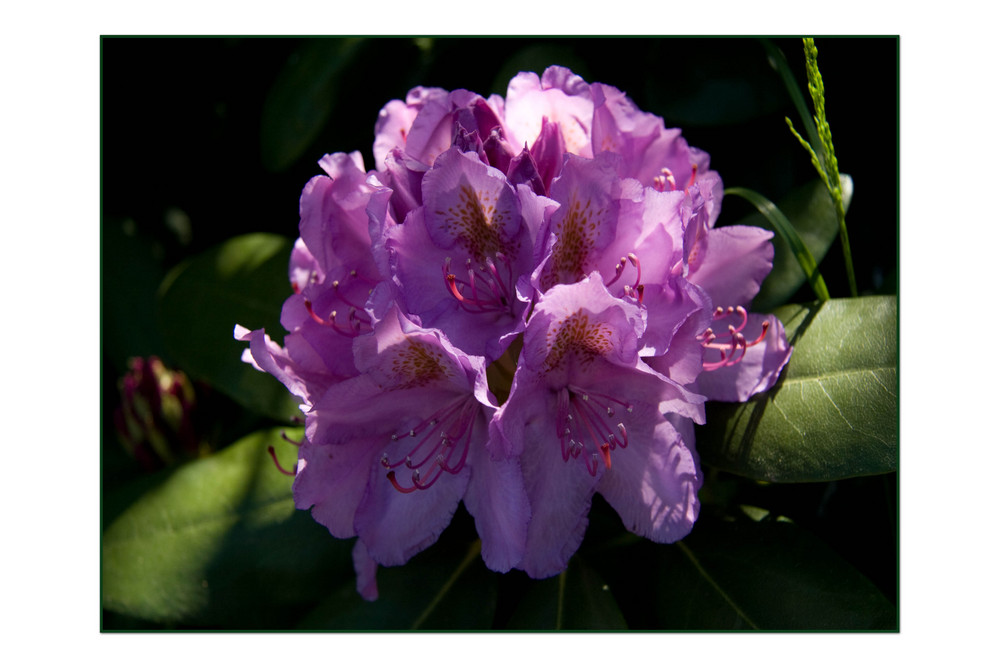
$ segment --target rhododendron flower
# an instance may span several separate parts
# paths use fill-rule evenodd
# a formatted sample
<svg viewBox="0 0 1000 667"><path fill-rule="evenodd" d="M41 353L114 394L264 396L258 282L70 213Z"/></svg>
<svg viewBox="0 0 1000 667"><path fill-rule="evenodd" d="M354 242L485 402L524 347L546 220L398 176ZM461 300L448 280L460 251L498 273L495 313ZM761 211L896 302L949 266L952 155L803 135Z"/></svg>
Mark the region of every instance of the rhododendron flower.
<svg viewBox="0 0 1000 667"><path fill-rule="evenodd" d="M310 410L311 417L301 446L293 490L297 508L306 509L337 538L358 536L366 553L355 550L356 562L366 556L380 565L400 565L436 540L463 498L482 538L485 563L504 572L520 561L528 510L516 460L490 461L486 450L487 426L497 405L487 389L484 360L461 353L436 331L416 327L396 311L379 321L371 335L357 338L354 347L357 376L333 386ZM359 578L359 590L370 590L371 581Z"/></svg>
<svg viewBox="0 0 1000 667"><path fill-rule="evenodd" d="M506 97L419 87L383 106L375 125L374 169L366 172L360 154L335 153L320 161L325 173L306 184L300 203L300 234L290 261L291 293L280 318L288 333L280 346L265 333L236 326L236 337L250 344L243 358L278 378L301 400L306 426L293 488L297 508L305 508L336 537L358 537L353 554L361 594L373 598L377 566L399 565L437 539L461 501L474 517L486 565L498 571L519 567L535 578L561 572L582 541L593 493L605 496L629 530L662 543L685 537L697 518L700 474L692 424L703 422L706 399L742 400L773 385L791 352L778 320L745 311L772 266L771 234L754 227L717 227L723 183L704 154L612 86L587 82L564 67L550 67L541 74L519 73L509 84Z"/></svg>
<svg viewBox="0 0 1000 667"><path fill-rule="evenodd" d="M697 491L702 480L693 451L663 414L669 413L704 422L703 398L650 369L638 356L638 343L643 327L639 306L611 297L597 272L580 282L552 287L541 299L529 323L511 394L491 426L496 445L521 458L532 514L525 557L520 565L530 576L545 577L562 571L582 540L592 494L599 491L618 512L629 530L660 542L673 542L688 533L698 513Z"/></svg>

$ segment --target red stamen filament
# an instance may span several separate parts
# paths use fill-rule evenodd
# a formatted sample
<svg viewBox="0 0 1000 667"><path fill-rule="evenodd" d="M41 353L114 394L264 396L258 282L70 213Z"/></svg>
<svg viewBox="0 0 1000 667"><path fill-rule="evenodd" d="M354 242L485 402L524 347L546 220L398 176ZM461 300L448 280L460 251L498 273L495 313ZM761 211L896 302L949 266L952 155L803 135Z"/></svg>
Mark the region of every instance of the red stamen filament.
<svg viewBox="0 0 1000 667"><path fill-rule="evenodd" d="M621 257L615 266L615 274L610 280L605 283L605 287L609 287L620 279L624 273L626 261L636 268L636 277L634 283L623 287L623 291L625 295L636 299L641 305L644 290L644 286L641 282L641 264L639 258L633 253L629 253L627 257Z"/></svg>
<svg viewBox="0 0 1000 667"><path fill-rule="evenodd" d="M430 488L444 472L456 475L465 465L472 436L473 424L478 412L478 402L473 398L463 398L453 402L409 431L407 435L416 438L422 431L426 432L416 445L399 461L390 462L387 454L383 455L381 463L387 470L387 478L397 491L407 493ZM396 469L401 466L411 470L411 487L403 487L396 478ZM426 450L419 461L414 461L421 449ZM392 435L392 442L398 442L401 436ZM458 461L452 461L455 452L458 452ZM426 466L427 474L420 472Z"/></svg>
<svg viewBox="0 0 1000 667"><path fill-rule="evenodd" d="M502 277L493 258L486 257L476 271L471 259L466 259L467 279L461 281L451 270L449 257L442 267L445 283L452 296L458 301L464 310L476 313L506 311L511 311L513 303L511 284L513 280L513 270L505 255L497 252L496 257L506 268L507 278Z"/></svg>
<svg viewBox="0 0 1000 667"><path fill-rule="evenodd" d="M744 358L747 349L763 342L770 324L766 319L763 323L760 335L751 342L747 342L742 332L748 321L747 311L742 306L732 307L725 309L718 307L713 314L714 319L718 320L736 313L741 319L739 326L729 325L728 330L729 341L715 342L720 340L711 328L706 329L699 337L704 348L718 350L721 358L716 362L703 362L703 370L710 371L737 364Z"/></svg>
<svg viewBox="0 0 1000 667"><path fill-rule="evenodd" d="M297 441L291 438L283 430L280 435L285 441L297 447L301 447L304 441Z"/></svg>
<svg viewBox="0 0 1000 667"><path fill-rule="evenodd" d="M372 331L371 321L363 306L357 304L345 296L344 285L339 281L335 280L331 285L336 298L348 307L346 316L339 319L346 321L338 321L338 311L335 309L331 311L329 317L325 319L319 316L315 311L312 303L309 299L305 299L304 304L311 318L319 324L330 327L340 334L351 337ZM351 269L344 281L355 279L358 277L357 271Z"/></svg>
<svg viewBox="0 0 1000 667"><path fill-rule="evenodd" d="M280 473L289 476L295 476L295 472L289 471L284 468L279 462L277 458L275 450L273 446L269 446L267 450L271 457L274 464Z"/></svg>
<svg viewBox="0 0 1000 667"><path fill-rule="evenodd" d="M586 393L574 388L569 388L560 393L558 410L559 414L557 423L564 462L571 458L576 458L588 448L587 443L591 443L591 457L584 457L584 463L589 473L593 476L597 474L599 459L603 460L606 468L611 469L611 452L620 447L624 449L628 446L627 430L623 423L618 423L615 429L609 428L605 416L612 417L615 413L614 408L593 397L604 398L625 407L628 412L632 411L631 405L625 402L596 394Z"/></svg>

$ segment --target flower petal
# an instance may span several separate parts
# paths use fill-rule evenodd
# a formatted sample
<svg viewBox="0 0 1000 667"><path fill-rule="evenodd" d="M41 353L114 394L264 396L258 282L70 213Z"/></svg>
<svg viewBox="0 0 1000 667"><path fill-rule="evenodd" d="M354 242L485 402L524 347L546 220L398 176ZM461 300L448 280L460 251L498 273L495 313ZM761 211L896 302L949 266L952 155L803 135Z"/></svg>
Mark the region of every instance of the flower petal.
<svg viewBox="0 0 1000 667"><path fill-rule="evenodd" d="M475 520L477 531L482 541L482 557L487 566L495 571L506 572L520 562L524 554L527 527L530 511L520 466L516 459L502 460L492 460L486 447L473 440L470 453L472 470L470 480L463 501Z"/></svg>
<svg viewBox="0 0 1000 667"><path fill-rule="evenodd" d="M616 451L612 456L612 466L602 477L596 490L615 508L628 530L657 542L668 543L681 539L689 533L698 515L699 507L697 493L702 483L702 476L691 450L671 424L664 419L651 418L647 423L658 422L645 433L629 433L629 445L627 449Z"/></svg>

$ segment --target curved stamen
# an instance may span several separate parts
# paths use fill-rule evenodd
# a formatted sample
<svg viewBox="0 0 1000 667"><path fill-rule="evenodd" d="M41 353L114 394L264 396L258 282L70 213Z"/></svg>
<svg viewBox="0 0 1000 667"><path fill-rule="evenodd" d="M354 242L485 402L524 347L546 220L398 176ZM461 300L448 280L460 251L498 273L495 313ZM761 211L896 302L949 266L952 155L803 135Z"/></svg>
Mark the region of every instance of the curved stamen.
<svg viewBox="0 0 1000 667"><path fill-rule="evenodd" d="M285 431L281 431L280 436L287 442L297 447L301 447L305 440L299 441L295 440L291 438L287 435Z"/></svg>
<svg viewBox="0 0 1000 667"><path fill-rule="evenodd" d="M272 459L273 462L278 471L287 476L292 476L294 477L296 473L288 470L283 467L277 459L276 452L273 446L268 446L267 450Z"/></svg>
<svg viewBox="0 0 1000 667"><path fill-rule="evenodd" d="M390 439L395 443L407 435L415 439L426 429L426 433L410 451L396 462L391 462L387 453L383 455L380 462L387 471L387 478L398 491L405 493L430 488L444 472L457 475L465 465L472 438L474 422L479 413L479 404L473 397L462 397L434 413L404 435L393 434ZM396 478L396 469L401 466L411 470L412 487L403 487ZM458 460L452 460L457 451Z"/></svg>
<svg viewBox="0 0 1000 667"><path fill-rule="evenodd" d="M344 325L337 320L338 310L332 310L328 318L324 320L316 313L310 300L304 299L304 305L311 318L318 324L329 327L344 336L353 337L371 330L371 321L367 313L351 305L345 318L348 322ZM346 299L340 299L348 303Z"/></svg>
<svg viewBox="0 0 1000 667"><path fill-rule="evenodd" d="M658 192L662 192L666 191L666 187L669 183L670 192L676 190L676 181L671 170L666 167L662 167L660 175L654 177L653 186Z"/></svg>
<svg viewBox="0 0 1000 667"><path fill-rule="evenodd" d="M703 362L703 368L706 372L740 363L745 356L747 349L763 342L766 336L769 326L769 321L765 320L762 324L760 335L749 343L742 332L748 322L748 314L745 308L741 306L731 307L725 308L717 307L713 314L713 319L718 320L735 314L741 318L738 325L728 325L727 329L728 341L724 336L720 338L711 328L707 328L704 332L696 337L705 349L711 349L719 351L720 355L719 361L711 362Z"/></svg>
<svg viewBox="0 0 1000 667"><path fill-rule="evenodd" d="M514 273L509 261L503 253L496 253L495 259L487 256L477 268L471 258L466 260L467 280L461 280L451 270L451 259L447 257L442 270L447 289L466 311L476 313L506 311L513 313L512 283L514 278ZM497 260L505 266L507 277L503 278L497 264Z"/></svg>
<svg viewBox="0 0 1000 667"><path fill-rule="evenodd" d="M632 287L633 290L638 290L641 286L641 266L638 257L633 253L629 253L628 258L629 261L636 269L637 274L636 279Z"/></svg>
<svg viewBox="0 0 1000 667"><path fill-rule="evenodd" d="M609 280L605 282L605 287L609 287L614 283L621 278L625 268L626 259L625 257L621 257L615 266L615 275Z"/></svg>
<svg viewBox="0 0 1000 667"><path fill-rule="evenodd" d="M625 407L627 413L632 411L632 405L625 401L599 394L583 391L578 388L570 387L560 391L557 400L557 427L564 461L577 458L586 450L590 450L590 456L583 457L583 462L591 476L597 475L599 461L603 460L606 469L611 469L611 452L618 448L626 448L628 444L627 430L624 424L619 422L615 428L609 426L607 419L615 415L615 409L607 403L613 403Z"/></svg>
<svg viewBox="0 0 1000 667"><path fill-rule="evenodd" d="M691 164L691 173L689 181L685 189L689 188L695 183L698 171L698 168L696 164Z"/></svg>

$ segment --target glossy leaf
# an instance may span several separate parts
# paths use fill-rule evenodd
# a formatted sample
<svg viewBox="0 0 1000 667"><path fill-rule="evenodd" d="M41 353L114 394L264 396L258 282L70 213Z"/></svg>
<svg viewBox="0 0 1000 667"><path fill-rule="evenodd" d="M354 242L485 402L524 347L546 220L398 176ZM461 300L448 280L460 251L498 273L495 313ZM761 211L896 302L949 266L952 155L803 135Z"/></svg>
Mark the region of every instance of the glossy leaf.
<svg viewBox="0 0 1000 667"><path fill-rule="evenodd" d="M784 307L776 311L795 350L776 387L743 403L733 404L709 403L706 426L699 428L697 444L703 463L755 479L784 482L823 481L896 471L898 457L897 310L895 297L877 296Z"/></svg>
<svg viewBox="0 0 1000 667"><path fill-rule="evenodd" d="M300 413L297 403L283 385L272 377L243 362L240 357L247 344L233 340L233 328L238 323L250 329L264 328L280 344L284 333L279 321L282 304L291 293L287 268L293 242L281 236L266 234L252 234L236 237L177 267L166 278L160 288L159 317L167 347L174 359L193 378L205 381L248 408L283 421Z"/></svg>
<svg viewBox="0 0 1000 667"><path fill-rule="evenodd" d="M617 630L628 629L625 620L609 587L597 572L578 554L571 559L568 568L558 575L546 579L531 582L508 623L508 629L527 630Z"/></svg>
<svg viewBox="0 0 1000 667"><path fill-rule="evenodd" d="M777 203L777 207L786 217L816 261L819 265L837 236L839 224L835 208L825 187L821 181L815 180L793 191ZM775 251L772 271L765 280L752 305L752 311L767 312L784 303L806 282L806 276L792 248L777 234L772 241ZM773 227L762 214L756 213L741 220L736 224L757 226L773 231ZM850 176L842 174L841 178L845 207L849 206L853 192L853 182Z"/></svg>
<svg viewBox="0 0 1000 667"><path fill-rule="evenodd" d="M117 373L122 375L127 369L128 357L162 354L163 343L156 324L155 299L156 290L163 277L163 271L156 259L157 245L138 230L134 221L110 218L102 221L100 232L102 257L101 270L102 293L101 323L102 353L112 362Z"/></svg>
<svg viewBox="0 0 1000 667"><path fill-rule="evenodd" d="M698 523L690 536L676 545L658 548L665 553L651 577L657 600L657 621L663 628L715 630L894 630L898 628L896 608L869 580L814 535L790 522L765 520L759 523L748 521L725 522L705 520Z"/></svg>
<svg viewBox="0 0 1000 667"><path fill-rule="evenodd" d="M487 569L480 556L481 545L475 538L471 543L452 526L439 541L400 567L379 567L377 574L379 597L376 601L366 601L357 593L354 580L343 585L314 608L299 624L298 629L359 630L489 630L492 626L497 597L497 574Z"/></svg>
<svg viewBox="0 0 1000 667"><path fill-rule="evenodd" d="M102 538L102 607L127 616L172 625L272 628L288 627L326 591L353 577L348 541L334 539L305 512L294 510L290 478L277 471L266 450L272 444L284 465L291 468L297 449L281 439L279 429L250 435L213 456L177 468L159 484L141 496L104 531Z"/></svg>

